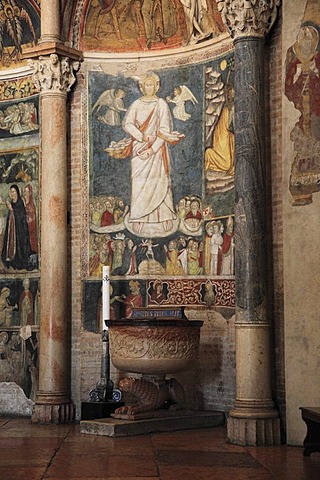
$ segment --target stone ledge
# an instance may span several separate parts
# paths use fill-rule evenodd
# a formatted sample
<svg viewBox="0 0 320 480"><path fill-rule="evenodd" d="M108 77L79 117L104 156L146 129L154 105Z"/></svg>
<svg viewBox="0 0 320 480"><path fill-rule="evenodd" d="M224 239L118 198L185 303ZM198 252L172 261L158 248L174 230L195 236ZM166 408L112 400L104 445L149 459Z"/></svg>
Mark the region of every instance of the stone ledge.
<svg viewBox="0 0 320 480"><path fill-rule="evenodd" d="M219 426L224 425L225 421L225 416L223 412L205 411L181 411L174 414L167 415L165 410L160 410L158 414L157 418L144 419L140 420L123 420L110 418L91 420L85 420L80 422L80 432L86 434L116 437L136 435L179 430Z"/></svg>

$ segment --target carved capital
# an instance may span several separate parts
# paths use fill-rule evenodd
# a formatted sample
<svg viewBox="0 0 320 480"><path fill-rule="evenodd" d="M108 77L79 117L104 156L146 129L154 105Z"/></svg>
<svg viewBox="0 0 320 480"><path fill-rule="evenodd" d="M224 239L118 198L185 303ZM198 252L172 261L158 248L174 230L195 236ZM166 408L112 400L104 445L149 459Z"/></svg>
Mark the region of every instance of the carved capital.
<svg viewBox="0 0 320 480"><path fill-rule="evenodd" d="M47 92L56 93L67 94L76 80L75 72L79 69L80 65L79 61L70 60L70 58L65 56L60 56L55 53L53 53L47 56L39 56L37 60L32 59L28 60L28 64L33 70L33 77L36 86L41 93L49 93Z"/></svg>
<svg viewBox="0 0 320 480"><path fill-rule="evenodd" d="M282 0L217 0L218 8L220 10L222 18L232 38L237 38L246 36L257 37L264 37L270 30L277 16L277 10Z"/></svg>

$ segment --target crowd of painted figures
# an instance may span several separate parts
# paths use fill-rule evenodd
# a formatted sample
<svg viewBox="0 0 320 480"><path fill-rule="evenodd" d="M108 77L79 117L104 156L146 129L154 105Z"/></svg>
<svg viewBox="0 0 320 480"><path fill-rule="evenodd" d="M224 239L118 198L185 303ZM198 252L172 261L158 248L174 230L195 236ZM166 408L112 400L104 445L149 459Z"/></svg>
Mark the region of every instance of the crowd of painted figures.
<svg viewBox="0 0 320 480"><path fill-rule="evenodd" d="M33 332L27 339L22 332L6 330L0 330L0 382L14 382L23 389L27 397L34 401L38 387L38 332Z"/></svg>
<svg viewBox="0 0 320 480"><path fill-rule="evenodd" d="M184 226L184 232L190 229L190 235L180 234L164 239L155 239L132 236L122 232L99 234L91 233L90 244L89 274L93 277L101 277L103 265L109 265L113 276L128 276L150 274L176 276L203 276L234 275L234 253L233 216L221 219L215 219L209 209L203 210L201 200L196 197L186 197L180 200L176 208L177 216ZM108 198L103 201L98 198L90 203L90 224L100 227L123 226L129 208L122 199ZM195 236L192 232L200 232L201 234Z"/></svg>
<svg viewBox="0 0 320 480"><path fill-rule="evenodd" d="M141 41L145 38L145 45L148 49L159 42L165 45L181 31L186 44L194 44L220 34L225 29L215 1L199 0L148 0L132 0L125 2L121 0L92 0L90 6L85 29L85 36L91 36L98 41L106 35L112 35L120 43L134 36ZM127 23L129 18L135 27L133 32Z"/></svg>

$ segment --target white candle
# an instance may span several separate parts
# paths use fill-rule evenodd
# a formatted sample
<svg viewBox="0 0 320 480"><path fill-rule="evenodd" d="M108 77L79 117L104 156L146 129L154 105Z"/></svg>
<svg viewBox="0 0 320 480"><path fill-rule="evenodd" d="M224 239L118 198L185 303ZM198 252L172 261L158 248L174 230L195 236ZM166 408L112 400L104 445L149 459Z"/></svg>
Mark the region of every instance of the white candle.
<svg viewBox="0 0 320 480"><path fill-rule="evenodd" d="M102 288L102 306L103 324L105 320L110 320L110 267L108 266L103 266ZM103 328L108 329L107 325Z"/></svg>

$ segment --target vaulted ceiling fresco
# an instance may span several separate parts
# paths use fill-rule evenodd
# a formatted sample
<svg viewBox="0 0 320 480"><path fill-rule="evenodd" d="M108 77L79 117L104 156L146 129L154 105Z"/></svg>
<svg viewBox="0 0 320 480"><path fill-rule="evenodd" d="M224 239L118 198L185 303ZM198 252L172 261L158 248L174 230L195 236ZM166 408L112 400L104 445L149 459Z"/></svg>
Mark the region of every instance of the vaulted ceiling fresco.
<svg viewBox="0 0 320 480"><path fill-rule="evenodd" d="M73 47L84 51L107 52L128 52L158 50L174 48L203 43L224 33L225 29L215 0L85 0L71 1L61 0L61 13L63 41L68 41ZM40 36L40 12L41 0L0 0L0 70L13 69L26 64L26 60L22 60L22 50L37 43Z"/></svg>
<svg viewBox="0 0 320 480"><path fill-rule="evenodd" d="M79 48L86 51L121 52L159 50L201 43L218 36L225 31L215 0L84 0L80 0L74 10L72 30L72 43Z"/></svg>

